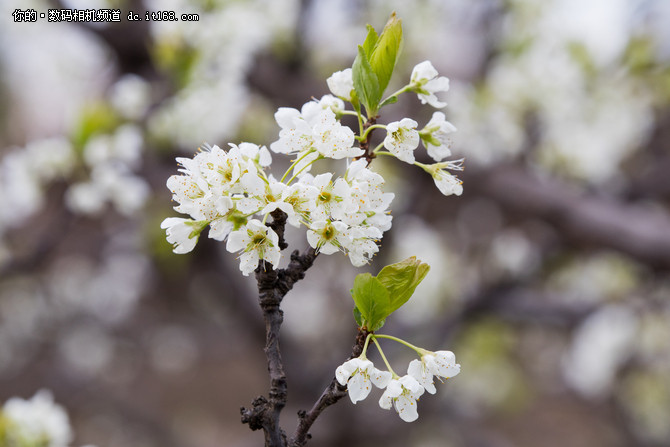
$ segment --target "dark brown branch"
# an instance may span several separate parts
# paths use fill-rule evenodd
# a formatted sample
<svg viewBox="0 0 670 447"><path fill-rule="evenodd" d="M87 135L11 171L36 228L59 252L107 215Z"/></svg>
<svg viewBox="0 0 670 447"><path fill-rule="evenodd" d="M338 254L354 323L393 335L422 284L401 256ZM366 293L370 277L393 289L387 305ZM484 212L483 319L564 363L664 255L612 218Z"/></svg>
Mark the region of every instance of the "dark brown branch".
<svg viewBox="0 0 670 447"><path fill-rule="evenodd" d="M286 436L279 424L280 414L286 403L287 397L287 386L279 344L279 338L280 328L283 321L283 312L280 307L282 299L298 280L303 279L307 269L311 267L317 255L314 249L310 249L301 255L297 250L292 253L290 262L286 269L275 270L271 265L261 260L256 271L256 277L259 293L259 301L266 327L266 344L264 349L267 359L270 378L270 390L267 398L263 396L257 397L252 403L252 408L241 408L242 422L249 425L252 430L263 429L265 437L265 446L270 447L286 447ZM278 234L280 248L288 247L283 237L287 215L279 210L272 212L273 222L269 226Z"/></svg>
<svg viewBox="0 0 670 447"><path fill-rule="evenodd" d="M277 209L270 214L273 218L273 222L268 225L278 236L279 246L280 250L288 249L288 245L285 241L284 236L285 227L287 219L287 214L280 210L281 209Z"/></svg>
<svg viewBox="0 0 670 447"><path fill-rule="evenodd" d="M366 152L356 159L365 158L369 165L376 156L370 149L370 142L372 134L375 129L372 129L367 135L366 139L360 142L358 146ZM368 119L363 127L362 133L366 133L367 129L376 123L377 116L369 118Z"/></svg>
<svg viewBox="0 0 670 447"><path fill-rule="evenodd" d="M309 430L315 421L326 408L336 403L347 394L347 387L340 384L334 377L329 385L328 385L312 408L307 412L303 410L298 412L299 422L297 427L293 435L288 442L288 447L303 447L310 438ZM368 332L363 329L359 329L350 359L358 357L362 352Z"/></svg>

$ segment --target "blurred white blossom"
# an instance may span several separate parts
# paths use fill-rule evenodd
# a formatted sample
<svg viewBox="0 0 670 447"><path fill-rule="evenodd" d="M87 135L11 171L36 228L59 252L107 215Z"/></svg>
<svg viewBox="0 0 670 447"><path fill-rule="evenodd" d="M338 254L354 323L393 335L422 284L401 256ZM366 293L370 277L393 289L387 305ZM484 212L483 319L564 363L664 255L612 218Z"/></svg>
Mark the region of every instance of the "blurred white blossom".
<svg viewBox="0 0 670 447"><path fill-rule="evenodd" d="M27 443L31 445L41 445L45 443L46 447L68 447L72 438L72 434L68 416L64 408L54 402L52 394L46 390L40 390L29 401L16 397L10 398L4 405L0 414L6 418L9 423L8 432L8 439ZM10 440L10 445L14 444Z"/></svg>

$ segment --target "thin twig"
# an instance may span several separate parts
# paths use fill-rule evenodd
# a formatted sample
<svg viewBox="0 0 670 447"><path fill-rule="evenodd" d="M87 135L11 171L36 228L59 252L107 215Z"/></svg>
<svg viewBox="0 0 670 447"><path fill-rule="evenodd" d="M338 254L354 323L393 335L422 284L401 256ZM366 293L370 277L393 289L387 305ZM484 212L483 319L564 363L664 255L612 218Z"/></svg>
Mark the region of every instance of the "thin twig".
<svg viewBox="0 0 670 447"><path fill-rule="evenodd" d="M303 447L310 438L309 430L315 421L327 407L336 403L347 394L347 387L340 384L334 377L331 382L326 388L316 402L308 412L302 410L298 412L299 422L297 427L293 435L288 442L288 447ZM365 329L359 329L350 359L360 356L368 333Z"/></svg>

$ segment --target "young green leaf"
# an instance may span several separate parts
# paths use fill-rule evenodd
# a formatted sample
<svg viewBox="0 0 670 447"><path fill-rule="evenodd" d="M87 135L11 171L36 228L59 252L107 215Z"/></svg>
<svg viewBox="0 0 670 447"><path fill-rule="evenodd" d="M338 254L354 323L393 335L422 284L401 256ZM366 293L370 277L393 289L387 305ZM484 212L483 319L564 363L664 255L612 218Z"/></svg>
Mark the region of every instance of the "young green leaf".
<svg viewBox="0 0 670 447"><path fill-rule="evenodd" d="M397 18L395 13L393 13L376 42L376 44L372 52L366 51L372 69L378 77L379 85L379 89L382 94L388 85L390 80L402 47L403 40L401 20Z"/></svg>
<svg viewBox="0 0 670 447"><path fill-rule="evenodd" d="M360 310L359 311L358 307L354 306L353 310L353 314L356 322L359 327L363 327L363 319Z"/></svg>
<svg viewBox="0 0 670 447"><path fill-rule="evenodd" d="M430 265L423 263L413 256L403 261L384 267L376 277L379 281L386 289L389 295L389 314L396 310L409 300L418 285L424 278L430 269Z"/></svg>
<svg viewBox="0 0 670 447"><path fill-rule="evenodd" d="M357 275L354 281L354 286L351 291L352 297L360 314L363 325L370 330L375 330L380 328L387 316L391 313L390 308L391 304L388 291L380 281L368 273Z"/></svg>
<svg viewBox="0 0 670 447"><path fill-rule="evenodd" d="M381 98L382 92L379 86L379 81L368 60L368 57L363 46L358 45L358 54L352 66L352 73L354 88L358 97L364 105L368 116L375 116L378 109L377 107Z"/></svg>
<svg viewBox="0 0 670 447"><path fill-rule="evenodd" d="M380 104L379 109L380 107L380 109L385 106L391 104L395 103L398 101L398 97L396 96L391 96L387 98Z"/></svg>
<svg viewBox="0 0 670 447"><path fill-rule="evenodd" d="M376 31L372 25L368 24L366 27L368 31L366 38L362 46L364 50L367 55L371 55L374 49L377 42L378 38Z"/></svg>

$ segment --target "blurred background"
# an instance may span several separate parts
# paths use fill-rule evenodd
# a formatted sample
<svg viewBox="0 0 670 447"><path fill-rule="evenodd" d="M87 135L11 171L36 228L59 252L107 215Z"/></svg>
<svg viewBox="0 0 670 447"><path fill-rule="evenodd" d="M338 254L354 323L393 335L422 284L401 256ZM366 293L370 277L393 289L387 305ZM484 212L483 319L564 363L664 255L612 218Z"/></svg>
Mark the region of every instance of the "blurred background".
<svg viewBox="0 0 670 447"><path fill-rule="evenodd" d="M405 46L390 90L404 86L414 65L427 59L452 82L444 112L459 131L452 136L455 156L465 158L464 195L443 198L428 175L410 166L378 160L373 163L395 193L393 226L368 271L415 254L433 268L410 302L387 322L385 330L429 349L452 349L463 369L460 375L420 400L418 421L409 425L376 405L380 392L354 406L346 399L326 410L313 427L313 445L326 446L670 446L670 2L663 0L237 0L161 1L1 0L0 13L0 403L48 389L69 414L75 445L94 444L100 447L193 447L262 445L262 435L239 423L239 408L268 391L262 319L256 302L254 278L241 276L236 259L218 242L203 237L193 253L175 256L158 225L166 217L175 215L165 181L177 171L176 156L192 156L199 145L246 141L268 145L279 137L273 114L278 106L297 107L328 92L325 80L333 72L350 67L368 22L380 29L394 9L404 22ZM356 270L343 255L322 256L284 301L285 321L282 344L289 384L289 403L281 421L292 433L298 410L310 407L350 352L356 331L349 292ZM121 9L120 23L14 23L14 9ZM379 118L383 124L409 115L423 126L434 111L408 94ZM198 15L198 21L127 21L127 12L166 11ZM388 344L392 364L403 373L412 353ZM293 247L307 247L303 231L288 235ZM288 166L277 154L275 165Z"/></svg>

